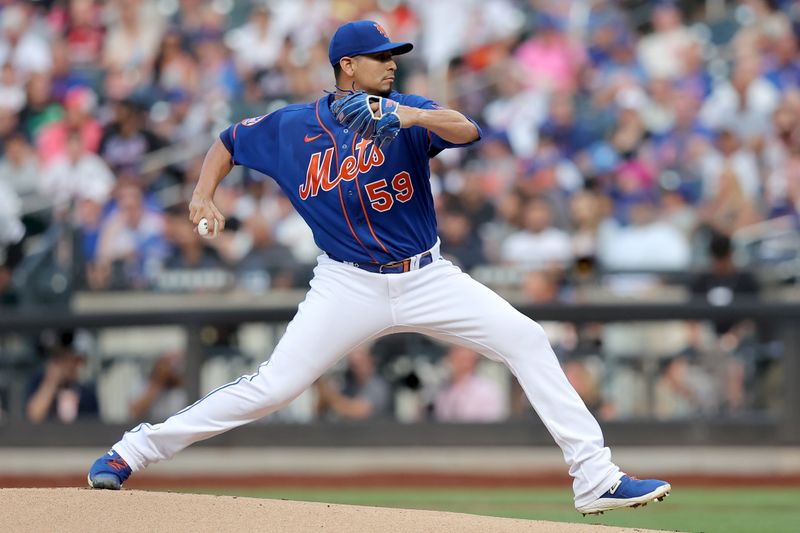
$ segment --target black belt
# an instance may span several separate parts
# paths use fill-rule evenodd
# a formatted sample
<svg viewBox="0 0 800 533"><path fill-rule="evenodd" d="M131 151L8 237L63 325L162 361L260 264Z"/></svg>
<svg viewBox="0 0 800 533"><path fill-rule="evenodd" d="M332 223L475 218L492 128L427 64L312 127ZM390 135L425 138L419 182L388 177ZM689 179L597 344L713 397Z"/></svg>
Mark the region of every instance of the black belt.
<svg viewBox="0 0 800 533"><path fill-rule="evenodd" d="M369 272L385 274L410 272L412 258L408 258L403 260L383 264L369 263L357 263L341 260L328 254L328 257L336 261L348 264ZM429 250L420 256L418 269L433 263L433 256Z"/></svg>

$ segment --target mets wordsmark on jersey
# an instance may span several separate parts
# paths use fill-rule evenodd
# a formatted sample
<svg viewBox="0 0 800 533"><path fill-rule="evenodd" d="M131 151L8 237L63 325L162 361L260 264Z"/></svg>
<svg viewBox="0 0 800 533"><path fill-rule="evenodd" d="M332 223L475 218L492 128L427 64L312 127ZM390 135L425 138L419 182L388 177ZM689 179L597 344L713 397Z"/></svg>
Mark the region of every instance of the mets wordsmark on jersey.
<svg viewBox="0 0 800 533"><path fill-rule="evenodd" d="M311 155L307 169L305 182L299 187L299 193L302 200L317 196L320 189L326 192L335 188L340 181L351 181L359 175L367 172L373 168L381 166L385 161L385 157L382 151L369 140L362 139L356 146L353 154L344 158L336 174L332 177L332 166L334 154L334 147L327 148L324 153L316 152Z"/></svg>

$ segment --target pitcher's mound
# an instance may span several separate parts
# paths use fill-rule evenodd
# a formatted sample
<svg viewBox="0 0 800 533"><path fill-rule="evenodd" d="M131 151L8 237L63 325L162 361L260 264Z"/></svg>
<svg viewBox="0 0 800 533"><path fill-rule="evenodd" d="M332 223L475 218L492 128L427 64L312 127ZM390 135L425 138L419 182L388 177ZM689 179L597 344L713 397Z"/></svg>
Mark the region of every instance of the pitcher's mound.
<svg viewBox="0 0 800 533"><path fill-rule="evenodd" d="M329 533L333 532L352 533L384 531L393 533L410 532L462 533L509 532L574 532L642 532L646 530L581 524L572 524L500 518L445 512L383 508L236 497L138 491L132 490L113 491L72 488L52 489L0 489L0 530L19 532L57 531L61 532L112 531L116 533L155 531L181 532L264 531L288 533L311 532Z"/></svg>

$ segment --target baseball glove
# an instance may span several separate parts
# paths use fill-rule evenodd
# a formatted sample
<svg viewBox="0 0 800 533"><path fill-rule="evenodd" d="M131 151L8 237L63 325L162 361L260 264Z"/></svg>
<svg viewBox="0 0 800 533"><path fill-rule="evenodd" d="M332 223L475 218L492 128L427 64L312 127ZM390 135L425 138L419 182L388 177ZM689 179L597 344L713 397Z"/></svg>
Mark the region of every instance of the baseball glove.
<svg viewBox="0 0 800 533"><path fill-rule="evenodd" d="M378 99L378 111L372 114L377 120L372 138L374 145L378 148L388 145L399 133L402 125L399 115L397 113L398 103L390 99L377 97L372 96L373 99Z"/></svg>
<svg viewBox="0 0 800 533"><path fill-rule="evenodd" d="M385 145L397 136L401 127L401 121L396 112L398 104L391 99L370 95L361 90L339 98L332 103L331 109L339 123L348 128L357 132L364 138L373 140L377 147ZM373 112L373 104L376 108Z"/></svg>
<svg viewBox="0 0 800 533"><path fill-rule="evenodd" d="M339 98L332 103L331 110L339 123L348 128L359 133L362 137L371 139L375 127L375 123L370 106L369 95L363 91L358 91Z"/></svg>

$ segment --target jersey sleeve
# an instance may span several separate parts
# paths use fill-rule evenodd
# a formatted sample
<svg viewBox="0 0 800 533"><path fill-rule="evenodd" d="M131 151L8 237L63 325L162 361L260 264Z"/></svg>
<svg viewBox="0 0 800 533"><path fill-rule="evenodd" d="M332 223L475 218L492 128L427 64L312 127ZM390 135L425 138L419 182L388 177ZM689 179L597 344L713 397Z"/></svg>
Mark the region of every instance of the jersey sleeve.
<svg viewBox="0 0 800 533"><path fill-rule="evenodd" d="M246 119L232 125L220 133L219 138L230 154L234 164L244 166L273 177L278 166L280 150L279 144L280 138L278 134L280 121L280 112L275 112L270 114Z"/></svg>
<svg viewBox="0 0 800 533"><path fill-rule="evenodd" d="M478 132L478 137L474 140L468 143L458 144L446 141L436 134L425 128L418 128L417 139L423 145L427 152L428 157L432 158L445 149L463 147L469 146L480 140L482 136L482 131L478 124L468 116L464 115L476 128ZM444 108L434 101L418 96L413 96L406 101L402 103L423 109L428 109L435 110Z"/></svg>

